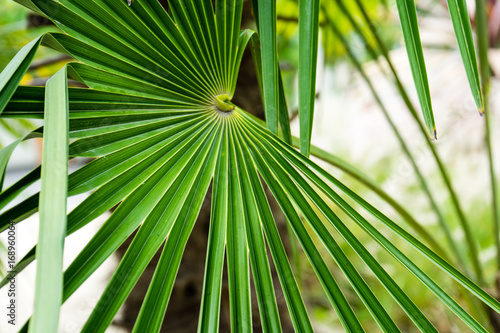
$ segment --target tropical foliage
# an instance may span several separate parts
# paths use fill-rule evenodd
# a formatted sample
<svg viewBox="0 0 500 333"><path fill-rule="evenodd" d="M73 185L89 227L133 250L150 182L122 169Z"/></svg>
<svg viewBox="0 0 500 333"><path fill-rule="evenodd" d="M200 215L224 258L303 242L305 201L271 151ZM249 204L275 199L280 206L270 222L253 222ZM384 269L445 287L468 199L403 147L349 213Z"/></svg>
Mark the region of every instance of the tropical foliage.
<svg viewBox="0 0 500 333"><path fill-rule="evenodd" d="M37 259L36 299L33 316L23 329L35 332L57 332L59 307L135 230L139 230L82 331L105 332L154 254L164 245L161 257L134 327L135 332L159 332L182 255L206 194L212 183L212 205L202 302L198 326L200 332L218 332L224 264L228 273L231 327L234 332L252 332L251 280L256 292L262 326L265 333L282 331L269 262L274 262L292 322L297 332L313 332L313 326L271 211L265 188L272 193L346 331L364 331L350 300L327 265L326 249L382 331L393 332L400 330L339 243L348 244L417 328L425 332L437 332L434 325L352 231L353 222L414 276L474 332L486 332L490 322L470 312L385 236L389 231L400 237L461 287L473 306L481 304L500 314L500 303L482 288L483 279L466 218L461 219L476 275L463 274L416 221L412 225L424 238L414 236L308 158L311 152L365 180L356 170L311 145L319 27L325 24L344 41L329 9L317 1L299 1L299 99L300 139L292 138L278 60L276 2L252 0L258 31L240 30L242 0L192 1L170 0L168 13L156 0L101 0L89 1L17 0L20 4L52 20L63 32L43 35L22 48L0 75L0 109L2 118L44 119L44 125L0 151L0 180L13 150L21 141L36 137L44 137L43 164L0 193L0 230L6 230L10 221L19 222L39 211L40 233L38 245L18 263L18 272ZM420 125L426 135L435 139L436 135L414 1L398 0L398 11L426 126ZM267 123L262 122L232 103L240 62L247 43L251 48L261 85ZM465 1L449 1L450 12L473 95L481 112L485 108ZM18 86L41 44L75 58L50 79L45 87ZM63 240L118 204L117 208L65 272L62 268ZM18 195L37 180L41 180L41 192L11 206ZM93 191L74 211L66 212L66 197ZM96 159L68 175L67 161L78 156ZM68 88L67 78L83 83L89 88ZM356 1L362 17L372 24L361 0ZM406 211L391 198L386 197L403 216ZM383 44L374 36L382 54L388 56ZM382 223L384 230L374 226L373 220ZM420 124L415 107L410 110ZM382 194L375 184L364 181Z"/></svg>

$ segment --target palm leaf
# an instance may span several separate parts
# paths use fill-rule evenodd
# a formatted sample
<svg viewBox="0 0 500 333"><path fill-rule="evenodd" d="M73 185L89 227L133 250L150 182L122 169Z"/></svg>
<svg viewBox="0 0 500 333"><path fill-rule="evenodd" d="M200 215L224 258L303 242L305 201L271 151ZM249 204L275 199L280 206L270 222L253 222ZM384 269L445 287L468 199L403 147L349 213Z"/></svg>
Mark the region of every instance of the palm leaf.
<svg viewBox="0 0 500 333"><path fill-rule="evenodd" d="M397 5L407 52L410 63L415 84L428 134L431 140L437 140L436 129L432 107L428 81L424 58L420 38L417 19L415 4L414 0L398 0Z"/></svg>
<svg viewBox="0 0 500 333"><path fill-rule="evenodd" d="M51 300L66 300L136 230L134 239L85 325L84 332L105 332L154 254L164 244L162 254L134 328L135 332L156 332L160 330L183 253L209 186L212 181L212 208L202 301L198 331L217 331L220 317L221 285L225 256L227 263L231 326L234 331L252 332L251 277L255 288L263 332L281 331L282 320L277 305L267 246L275 266L295 331L312 332L313 328L270 209L261 178L276 199L346 331L363 331L352 304L345 295L353 290L384 332L400 330L379 301L366 279L349 259L338 242L344 242L350 246L418 328L426 332L436 331L434 326L333 210L338 207L414 275L476 333L486 330L448 294L331 187L335 186L461 284L494 310L500 313L500 304L466 277L340 182L276 136L284 95L279 77L275 28L275 2L261 2L257 7L262 66L261 72L268 129L231 102L243 50L254 33L249 30L240 32L242 1L216 1L214 9L209 1L171 1L169 14L154 0L134 1L130 6L122 0L77 1L25 0L19 2L51 18L66 34L46 34L22 50L15 63L0 75L4 82L15 82L24 69L24 61L41 43L73 57L80 62L67 65L67 76L89 86L85 89L67 89L67 93L54 97L54 85L38 88L4 86L0 93L0 100L5 100L2 116L14 118L45 118L45 130L51 128L51 112L43 106L58 101L58 112L67 104L68 129L53 132L68 151L63 160L80 156L96 158L67 177L67 196L94 191L66 217L58 196L57 224L47 226L62 240L62 217L66 218L66 235L72 234L113 207L119 205L64 273L64 286L47 287ZM39 210L45 220L47 190L61 195L65 186L51 188L47 184L55 175L45 171L51 162L44 159L43 165L0 193L0 208L10 204L33 182L42 179L42 191L0 212L0 230L5 230L9 221L19 222ZM52 252L44 243L47 238L42 236L40 243L17 266L19 272L37 257L43 265L53 252L60 259L61 251ZM343 290L312 239L318 238L351 286ZM57 332L57 321L40 316L42 309L38 304L30 326L49 332ZM303 88L309 92L306 112L310 117L315 65L311 65ZM38 280L61 276L60 272L47 272L47 266L42 266ZM304 29L314 39L317 33L314 18ZM57 88L65 87L65 76L57 74ZM13 148L9 147L1 156L5 162ZM67 137L76 139L68 146ZM55 153L49 148L47 158Z"/></svg>
<svg viewBox="0 0 500 333"><path fill-rule="evenodd" d="M299 50L299 106L300 128L300 145L301 151L305 156L309 156L313 123L314 108L316 92L316 70L318 46L319 24L319 10L320 12L319 0L314 0L310 1L299 1L299 41L300 45Z"/></svg>
<svg viewBox="0 0 500 333"><path fill-rule="evenodd" d="M2 72L0 75L0 89L2 93L0 97L0 114L6 106L27 70L36 53L37 48L40 45L41 39L37 38L22 48Z"/></svg>
<svg viewBox="0 0 500 333"><path fill-rule="evenodd" d="M473 38L469 14L467 8L466 0L447 0L448 6L456 37L471 90L475 102L480 114L484 114L484 105L480 79Z"/></svg>
<svg viewBox="0 0 500 333"><path fill-rule="evenodd" d="M66 68L63 68L47 82L46 93L43 158L42 163L40 201L39 207L40 213L40 227L37 254L38 259L37 266L36 293L34 315L29 327L31 332L50 332L57 331L60 306L62 302L63 286L63 257L64 241L66 234L66 212L68 160L68 133L69 129L67 89L67 77ZM55 319L51 321L45 320L46 316L51 316Z"/></svg>
<svg viewBox="0 0 500 333"><path fill-rule="evenodd" d="M280 111L279 107L278 62L276 28L276 1L265 1L260 3L253 0L254 12L257 13L256 20L259 28L259 32L262 56L261 55L262 65L262 85L264 104L264 108L266 116L267 125L271 132L276 134L278 130L279 113Z"/></svg>

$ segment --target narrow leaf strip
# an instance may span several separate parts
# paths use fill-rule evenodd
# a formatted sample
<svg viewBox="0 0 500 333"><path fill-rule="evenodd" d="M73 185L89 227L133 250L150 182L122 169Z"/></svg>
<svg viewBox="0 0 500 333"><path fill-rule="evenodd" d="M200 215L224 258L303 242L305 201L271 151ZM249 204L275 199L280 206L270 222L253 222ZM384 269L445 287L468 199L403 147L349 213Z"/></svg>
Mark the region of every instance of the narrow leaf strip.
<svg viewBox="0 0 500 333"><path fill-rule="evenodd" d="M222 142L218 164L215 172L213 184L212 204L207 251L207 257L205 267L205 274L198 328L198 332L219 332L220 307L222 280L226 239L226 230L231 204L229 200L229 158L228 154L229 150L228 137L227 131L224 131L224 139Z"/></svg>
<svg viewBox="0 0 500 333"><path fill-rule="evenodd" d="M236 59L236 55L238 51L239 37L239 31L241 23L243 0L219 0L215 2L218 40L220 53L220 58L219 60L223 69L222 73L223 75L222 79L224 84L224 89L233 89L230 85L237 73L233 71ZM234 90L231 90L231 95Z"/></svg>
<svg viewBox="0 0 500 333"><path fill-rule="evenodd" d="M188 198L191 189L194 185L197 177L203 174L201 171L205 161L211 161L207 157L214 139L214 131L212 131L211 136L207 137L189 163L182 171L170 188L149 215L143 223L108 285L105 291L81 332L94 332L95 328L101 325L108 326L140 277L149 262L164 241L178 217L186 201L191 203L194 196Z"/></svg>
<svg viewBox="0 0 500 333"><path fill-rule="evenodd" d="M14 93L31 63L41 42L42 37L39 37L32 41L22 48L0 74L0 115Z"/></svg>
<svg viewBox="0 0 500 333"><path fill-rule="evenodd" d="M309 156L313 122L315 98L316 78L316 72L318 45L319 25L319 0L299 0L299 68L298 72L299 80L298 84L299 100L300 136L300 151L307 157Z"/></svg>
<svg viewBox="0 0 500 333"><path fill-rule="evenodd" d="M320 217L316 214L294 182L302 188L307 196L311 199L330 221L334 223L339 232L360 256L401 305L404 309L409 308L408 312L416 316L416 320L426 332L436 332L432 326L418 310L418 309L361 244L332 211L328 209L326 204L319 196L291 166L288 162L271 149L267 149L262 145L258 153L263 155L276 175L277 180L283 184L289 196L293 199L333 257L373 316L384 332L398 332L398 328L385 311L362 278L340 248L330 233L323 224ZM356 321L349 317L349 311L346 311L346 307L340 307L341 303L333 303L338 306L339 316L346 326L356 325ZM262 141L259 139L253 139L256 143Z"/></svg>
<svg viewBox="0 0 500 333"><path fill-rule="evenodd" d="M274 289L273 285L262 227L262 219L258 212L255 208L257 204L253 190L250 184L249 169L245 160L242 154L242 143L239 138L235 140L237 162L241 171L241 177L240 181L243 197L243 213L246 218L246 233L249 250L254 283L258 302L263 332L282 332ZM237 130L233 129L233 135L236 135Z"/></svg>
<svg viewBox="0 0 500 333"><path fill-rule="evenodd" d="M285 93L284 91L282 75L280 69L279 74L279 104L280 102L279 111L279 121L281 129L281 133L284 141L290 145L292 145L292 139L290 123L290 116L289 116Z"/></svg>
<svg viewBox="0 0 500 333"><path fill-rule="evenodd" d="M50 333L58 331L58 322L60 306L62 302L63 282L63 269L62 265L64 241L66 234L66 202L68 182L68 147L69 115L66 66L47 82L45 109L45 123L41 177L40 208L40 224L39 239L37 251L37 261L36 293L34 315L29 328L30 332Z"/></svg>
<svg viewBox="0 0 500 333"><path fill-rule="evenodd" d="M317 172L323 177L340 189L378 219L412 245L450 275L494 310L500 312L500 303L493 298L457 270L434 253L408 233L348 188L335 178L322 169L313 162L300 155L294 150L283 144L265 132L261 127L252 124L253 129L259 131L266 139L269 143L276 144L284 150L279 150L298 168L326 194L345 212L351 216L355 222L365 229L373 238L395 257L453 311L468 325L476 331L485 331L450 295L445 292L407 257L365 219L351 207L317 175L313 171Z"/></svg>
<svg viewBox="0 0 500 333"><path fill-rule="evenodd" d="M229 177L231 211L230 222L227 226L227 264L230 310L231 332L243 332L247 333L252 332L252 312L250 292L250 277L248 248L246 240L245 221L241 186L240 185L241 180L240 176L241 172L236 159L236 145L230 145L229 150ZM236 140L230 130L229 142ZM232 128L233 124L229 123L227 127Z"/></svg>
<svg viewBox="0 0 500 333"><path fill-rule="evenodd" d="M308 233L304 225L290 200L289 195L279 182L274 177L266 163L258 151L255 155L255 160L259 167L259 171L272 192L294 231L312 266L331 303L337 312L340 319L347 331L349 327L357 327L359 331L363 331L354 313L329 269L320 253Z"/></svg>
<svg viewBox="0 0 500 333"><path fill-rule="evenodd" d="M292 141L290 125L290 121L283 84L281 69L278 73L279 81L278 91L279 95L279 121L284 141L291 145ZM260 91L260 95L263 102L264 102L264 94L262 78L262 57L261 52L259 34L254 34L250 39L250 46L255 69Z"/></svg>
<svg viewBox="0 0 500 333"><path fill-rule="evenodd" d="M418 95L425 123L426 123L428 134L431 140L437 140L436 130L432 108L428 82L422 47L420 39L417 18L416 9L414 0L397 0L397 5L408 55L412 71L414 81Z"/></svg>
<svg viewBox="0 0 500 333"><path fill-rule="evenodd" d="M287 303L294 328L298 332L313 332L312 326L298 287L297 282L292 271L290 264L277 228L268 202L258 174L255 167L252 162L252 157L248 149L249 144L243 141L240 133L240 141L244 142L241 146L243 149L243 155L249 167L247 168L253 193L255 194L256 206L259 214L262 218L265 236L268 242L285 298Z"/></svg>
<svg viewBox="0 0 500 333"><path fill-rule="evenodd" d="M187 144L174 157L164 164L147 180L124 200L67 269L65 273L65 280L64 299L70 296L106 258L113 253L140 224L150 213L169 189L189 163L197 151L200 144L209 137L207 132L213 127L213 123L208 122L207 129L196 137L191 145Z"/></svg>
<svg viewBox="0 0 500 333"><path fill-rule="evenodd" d="M253 36L257 36L256 32L250 29L244 29L240 34L238 40L236 58L230 72L231 76L230 86L229 93L231 99L236 88L236 85L242 58L247 45L250 40L254 39Z"/></svg>
<svg viewBox="0 0 500 333"><path fill-rule="evenodd" d="M221 140L221 135L219 134L212 145L211 149L206 158L196 181L187 197L188 199L184 205L168 237L156 270L137 319L133 332L159 332L162 324L175 279L186 243L193 228L207 192L210 181L214 175L214 171Z"/></svg>
<svg viewBox="0 0 500 333"><path fill-rule="evenodd" d="M0 150L0 193L4 194L2 190L3 186L3 183L5 176L7 165L13 152L18 145L22 142L28 139L36 137L40 137L40 133L35 131L20 138L13 142L9 145ZM0 210L4 205L3 201L0 200Z"/></svg>
<svg viewBox="0 0 500 333"><path fill-rule="evenodd" d="M448 0L447 2L455 33L456 38L458 43L464 66L467 76L472 94L480 114L484 114L484 108L483 97L481 89L481 83L479 77L479 73L473 39L469 13L468 14L467 5L465 0Z"/></svg>
<svg viewBox="0 0 500 333"><path fill-rule="evenodd" d="M312 155L324 161L341 170L363 184L377 194L382 199L388 203L399 215L405 219L409 226L433 248L435 252L445 259L451 261L443 248L434 238L405 208L386 192L374 181L361 171L343 160L313 145L311 147L311 155ZM298 147L299 143L298 139L294 137L294 146Z"/></svg>
<svg viewBox="0 0 500 333"><path fill-rule="evenodd" d="M144 97L155 98L168 101L170 105L180 108L196 108L199 104L199 100L192 96L186 96L176 92L173 92L163 88L156 87L143 81L132 79L95 68L84 64L76 63L72 63L68 69L68 73L71 78L83 83L94 89L109 92Z"/></svg>
<svg viewBox="0 0 500 333"><path fill-rule="evenodd" d="M277 50L276 27L276 1L271 0L262 2L258 5L258 9L254 8L254 12L258 12L259 20L259 32L261 44L262 60L262 75L263 83L264 103L267 125L268 129L275 134L277 134L278 128L278 112L279 108L278 91L278 57Z"/></svg>

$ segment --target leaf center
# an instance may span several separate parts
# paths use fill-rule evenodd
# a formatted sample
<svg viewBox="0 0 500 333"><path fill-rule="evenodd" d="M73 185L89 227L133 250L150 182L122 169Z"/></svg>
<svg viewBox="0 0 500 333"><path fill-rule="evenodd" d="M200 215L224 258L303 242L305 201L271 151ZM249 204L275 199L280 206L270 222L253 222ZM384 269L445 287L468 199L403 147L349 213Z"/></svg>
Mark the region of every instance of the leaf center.
<svg viewBox="0 0 500 333"><path fill-rule="evenodd" d="M230 112L234 110L234 106L230 102L229 96L226 94L220 94L215 97L215 106L218 111L223 112Z"/></svg>

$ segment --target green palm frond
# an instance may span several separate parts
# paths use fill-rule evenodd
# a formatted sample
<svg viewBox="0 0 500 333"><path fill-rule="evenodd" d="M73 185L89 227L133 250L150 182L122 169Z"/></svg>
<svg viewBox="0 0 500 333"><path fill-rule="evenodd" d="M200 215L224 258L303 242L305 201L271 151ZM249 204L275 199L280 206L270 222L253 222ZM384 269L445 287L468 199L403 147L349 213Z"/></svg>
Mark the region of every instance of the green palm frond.
<svg viewBox="0 0 500 333"><path fill-rule="evenodd" d="M418 26L416 9L414 0L397 0L397 5L408 55L415 84L423 114L429 137L433 140L437 140L437 134L432 107L426 69L423 55ZM484 108L478 66L476 59L472 35L472 30L465 0L450 0L447 1L455 32L473 96L480 113L484 113ZM361 0L356 0L359 4Z"/></svg>
<svg viewBox="0 0 500 333"><path fill-rule="evenodd" d="M44 137L43 164L0 193L0 208L6 208L28 186L41 179L42 191L0 212L0 230L5 230L11 221L20 222L39 210L43 226L38 245L17 265L20 272L38 257L37 292L33 319L24 328L34 332L56 332L59 306L133 233L137 233L84 327L82 332L105 332L155 253L164 245L161 257L134 327L134 332L156 332L160 330L183 253L204 199L212 183L212 210L198 332L217 332L219 327L222 276L226 260L228 273L231 326L234 332L252 332L251 279L255 287L263 332L280 332L281 326L270 265L274 263L294 328L299 332L313 332L313 327L274 220L264 186L268 187L278 203L346 331L364 331L355 310L312 239L317 238L342 271L355 292L384 332L394 332L400 329L377 299L370 285L338 243L343 241L350 246L418 328L426 333L438 330L350 229L353 221L400 263L475 332L486 332L485 328L383 234L391 230L496 312L500 312L500 303L435 253L339 181L278 137L278 122L288 131L278 117L286 105L278 65L276 43L274 2L259 2L259 36L250 30L239 31L243 0L216 0L214 8L210 1L170 0L168 14L156 0L137 0L131 3L123 0L17 0L23 5L50 18L64 33L46 34L26 46L0 76L0 109L2 118L44 118L45 126L29 135ZM255 54L259 58L268 129L252 116L231 102L244 49L250 40ZM314 89L316 53L307 55L308 47L317 47L319 5L301 7L302 17L312 11L315 16L301 28L301 38L312 39L303 48L300 67L304 67L301 109L307 121L305 141L301 138L302 153L309 154ZM51 79L46 87L17 87L39 45L50 47L76 59ZM115 210L66 270L62 272L63 240L118 204ZM341 191L385 226L384 233L342 198ZM77 157L94 157L93 161L68 175L65 161ZM66 216L66 197L89 191L93 192ZM14 147L15 143L0 152L0 176ZM79 81L90 88L67 88L66 77ZM337 213L343 211L351 220L342 222Z"/></svg>

